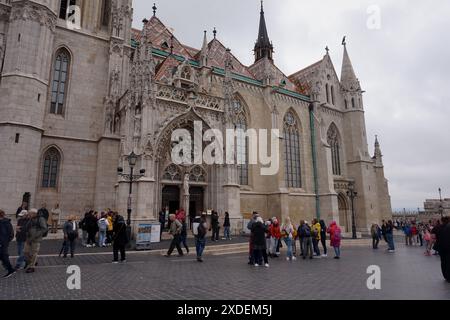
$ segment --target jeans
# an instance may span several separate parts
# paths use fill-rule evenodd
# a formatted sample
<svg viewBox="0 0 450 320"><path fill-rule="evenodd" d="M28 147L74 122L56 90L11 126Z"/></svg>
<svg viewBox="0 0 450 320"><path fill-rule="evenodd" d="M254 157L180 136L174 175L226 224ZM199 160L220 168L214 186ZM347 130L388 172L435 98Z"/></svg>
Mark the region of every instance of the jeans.
<svg viewBox="0 0 450 320"><path fill-rule="evenodd" d="M14 269L11 264L9 258L8 247L6 246L0 246L0 259L4 268L9 272L9 273L14 271Z"/></svg>
<svg viewBox="0 0 450 320"><path fill-rule="evenodd" d="M305 258L309 255L311 258L313 255L312 241L311 237L307 237L302 239L301 242L303 246L302 250L303 252L303 257Z"/></svg>
<svg viewBox="0 0 450 320"><path fill-rule="evenodd" d="M269 252L273 255L279 255L279 239L272 237L271 238L271 244Z"/></svg>
<svg viewBox="0 0 450 320"><path fill-rule="evenodd" d="M206 239L204 238L195 237L195 242L196 248L197 258L201 258L206 245Z"/></svg>
<svg viewBox="0 0 450 320"><path fill-rule="evenodd" d="M88 233L88 237L87 244L91 245L95 245L95 243L96 231L89 231Z"/></svg>
<svg viewBox="0 0 450 320"><path fill-rule="evenodd" d="M225 228L224 226L224 238L227 240L231 239L230 234L230 226L226 226Z"/></svg>
<svg viewBox="0 0 450 320"><path fill-rule="evenodd" d="M187 234L183 234L180 238L180 244L184 244L183 245L185 248L188 254L189 252L189 248L187 244Z"/></svg>
<svg viewBox="0 0 450 320"><path fill-rule="evenodd" d="M340 253L341 255L340 251L340 247L334 247L334 249L336 257L340 257Z"/></svg>
<svg viewBox="0 0 450 320"><path fill-rule="evenodd" d="M264 262L264 264L268 264L268 258L266 250L262 249L254 249L254 250L253 254L254 258L256 264L262 265L263 260Z"/></svg>
<svg viewBox="0 0 450 320"><path fill-rule="evenodd" d="M24 268L25 264L25 260L24 251L25 241L17 241L17 250L18 258L16 262L16 267L17 269L22 268Z"/></svg>
<svg viewBox="0 0 450 320"><path fill-rule="evenodd" d="M69 247L70 248L70 252L72 257L74 256L75 249L76 239L73 239L71 240L68 239L64 241L64 247L63 251L64 257L66 257L69 251Z"/></svg>
<svg viewBox="0 0 450 320"><path fill-rule="evenodd" d="M116 263L118 260L119 251L120 251L121 259L121 261L125 261L126 259L125 244L119 244L113 243L113 258Z"/></svg>
<svg viewBox="0 0 450 320"><path fill-rule="evenodd" d="M179 255L183 255L183 253L180 246L181 238L181 236L179 235L174 235L168 251L167 254L168 255L170 256L175 248L176 246Z"/></svg>
<svg viewBox="0 0 450 320"><path fill-rule="evenodd" d="M213 226L212 229L212 240L215 241L215 240L218 241L219 239L219 233L220 227L218 226Z"/></svg>
<svg viewBox="0 0 450 320"><path fill-rule="evenodd" d="M380 240L378 237L374 237L372 238L373 242L372 240L373 249L378 249L378 245Z"/></svg>
<svg viewBox="0 0 450 320"><path fill-rule="evenodd" d="M285 244L286 242L287 250L287 257L292 260L293 255L292 250L292 239L288 237L287 236L284 240Z"/></svg>
<svg viewBox="0 0 450 320"><path fill-rule="evenodd" d="M312 239L314 251L315 255L320 256L319 241L318 239L314 238Z"/></svg>
<svg viewBox="0 0 450 320"><path fill-rule="evenodd" d="M388 243L388 249L391 250L395 250L393 235L392 233L387 233L386 235L386 239Z"/></svg>
<svg viewBox="0 0 450 320"><path fill-rule="evenodd" d="M99 231L99 235L98 244L99 247L107 245L106 244L106 231Z"/></svg>

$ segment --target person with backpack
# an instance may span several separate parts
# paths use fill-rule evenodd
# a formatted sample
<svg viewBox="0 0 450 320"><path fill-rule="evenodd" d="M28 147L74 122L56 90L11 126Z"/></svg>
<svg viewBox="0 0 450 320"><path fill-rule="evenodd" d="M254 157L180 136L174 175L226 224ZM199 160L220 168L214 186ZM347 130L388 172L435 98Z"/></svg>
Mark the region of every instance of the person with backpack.
<svg viewBox="0 0 450 320"><path fill-rule="evenodd" d="M102 211L101 217L102 218L97 221L99 233L98 242L98 246L101 247L106 247L106 234L108 230L109 226L109 222L108 221L105 213L103 212Z"/></svg>
<svg viewBox="0 0 450 320"><path fill-rule="evenodd" d="M312 246L311 229L307 221L302 220L299 227L298 232L300 240L300 242L302 246L302 254L304 261L309 254L310 259L313 259L313 250Z"/></svg>
<svg viewBox="0 0 450 320"><path fill-rule="evenodd" d="M182 227L183 229L182 223L176 219L176 215L175 214L171 214L170 216L169 214L169 220L171 221L169 233L173 236L173 238L168 251L165 257L170 257L176 246L176 248L178 252L178 256L180 257L184 256L183 252L180 246Z"/></svg>
<svg viewBox="0 0 450 320"><path fill-rule="evenodd" d="M63 257L66 258L70 247L70 250L71 258L74 258L75 250L76 240L78 237L78 226L76 222L76 217L72 215L71 214L63 227L64 238Z"/></svg>
<svg viewBox="0 0 450 320"><path fill-rule="evenodd" d="M13 276L17 271L13 268L9 259L9 255L8 248L10 243L14 238L14 231L10 219L7 219L4 211L0 209L0 259L4 268L7 270L7 274L3 278L5 279Z"/></svg>
<svg viewBox="0 0 450 320"><path fill-rule="evenodd" d="M24 268L25 266L25 261L24 250L26 239L26 232L25 227L28 221L28 211L24 210L18 215L18 217L16 229L16 237L17 255L18 257L16 261L15 268L16 270L20 270Z"/></svg>
<svg viewBox="0 0 450 320"><path fill-rule="evenodd" d="M317 219L313 219L311 231L312 232L311 235L313 244L313 248L316 256L319 258L321 257L319 246L319 244L321 240L321 226Z"/></svg>
<svg viewBox="0 0 450 320"><path fill-rule="evenodd" d="M130 239L128 238L127 229L126 223L124 218L116 212L114 212L113 217L113 264L117 264L119 260L119 250L120 252L121 260L122 264L126 262L126 246Z"/></svg>
<svg viewBox="0 0 450 320"><path fill-rule="evenodd" d="M31 209L29 212L29 220L25 226L26 234L26 241L24 251L26 262L26 273L34 273L38 255L43 238L47 236L48 232L48 226L46 221L44 217L38 215L38 209Z"/></svg>
<svg viewBox="0 0 450 320"><path fill-rule="evenodd" d="M200 217L195 217L193 224L193 232L195 240L197 259L198 262L203 262L203 260L202 255L206 245L207 224L206 219L206 215L204 214Z"/></svg>
<svg viewBox="0 0 450 320"><path fill-rule="evenodd" d="M341 230L340 228L335 221L333 221L330 226L328 232L330 235L330 246L334 248L335 254L334 260L335 259L340 259L341 253L340 249L342 236L341 234Z"/></svg>

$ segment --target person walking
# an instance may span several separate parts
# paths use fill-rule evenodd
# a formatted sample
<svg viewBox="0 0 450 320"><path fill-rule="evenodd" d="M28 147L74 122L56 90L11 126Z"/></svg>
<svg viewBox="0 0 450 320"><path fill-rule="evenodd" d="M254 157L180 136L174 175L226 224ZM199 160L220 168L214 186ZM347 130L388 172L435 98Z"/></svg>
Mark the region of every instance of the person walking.
<svg viewBox="0 0 450 320"><path fill-rule="evenodd" d="M281 233L283 237L283 239L287 247L287 255L286 260L291 262L296 260L296 257L293 256L292 247L293 236L294 232L294 228L289 217L286 217L283 225L281 229Z"/></svg>
<svg viewBox="0 0 450 320"><path fill-rule="evenodd" d="M180 257L184 256L183 252L180 246L182 227L183 229L182 223L176 219L176 216L173 214L169 215L169 217L170 222L171 221L169 233L173 236L168 252L165 256L170 257L176 246L176 248L178 252L178 256Z"/></svg>
<svg viewBox="0 0 450 320"><path fill-rule="evenodd" d="M253 236L252 240L253 242L253 246L254 266L257 267L264 264L265 267L269 267L267 252L266 243L266 228L263 220L261 217L257 217L256 221L252 225L252 230Z"/></svg>
<svg viewBox="0 0 450 320"><path fill-rule="evenodd" d="M74 258L76 242L76 240L78 237L78 226L76 221L76 217L74 215L70 215L67 220L63 226L64 240L63 255L64 253L63 258L67 258L67 256L70 247L70 250L71 258Z"/></svg>
<svg viewBox="0 0 450 320"><path fill-rule="evenodd" d="M443 276L446 281L450 283L450 225L448 216L441 219L442 221L441 226L436 234L437 238L438 246L438 251L440 256L441 262L441 268Z"/></svg>
<svg viewBox="0 0 450 320"><path fill-rule="evenodd" d="M126 245L128 244L129 240L126 229L126 223L124 218L116 212L115 212L113 216L113 264L117 264L119 261L119 250L120 252L121 262L124 263L126 262Z"/></svg>
<svg viewBox="0 0 450 320"><path fill-rule="evenodd" d="M312 244L311 229L307 221L301 221L298 233L301 240L300 241L302 245L303 259L305 259L309 255L310 259L313 259L313 251Z"/></svg>
<svg viewBox="0 0 450 320"><path fill-rule="evenodd" d="M180 235L180 244L182 244L186 250L186 253L189 254L189 247L187 244L187 226L186 219L180 221L182 225L182 229Z"/></svg>
<svg viewBox="0 0 450 320"><path fill-rule="evenodd" d="M7 219L4 211L0 209L0 259L4 268L7 270L7 274L2 278L6 279L14 275L16 271L12 266L9 258L9 254L8 250L10 242L14 239L14 231L10 219Z"/></svg>
<svg viewBox="0 0 450 320"><path fill-rule="evenodd" d="M320 220L321 231L320 232L320 240L323 248L324 254L323 252L322 257L327 257L327 246L326 242L327 238L327 228L326 224L324 220Z"/></svg>
<svg viewBox="0 0 450 320"><path fill-rule="evenodd" d="M51 233L56 234L58 229L60 217L61 215L61 211L58 203L56 203L54 208L51 211L51 215L50 219L51 225Z"/></svg>
<svg viewBox="0 0 450 320"><path fill-rule="evenodd" d="M319 246L319 242L321 241L321 226L317 219L313 219L312 223L311 232L312 239L315 256L319 258L321 257Z"/></svg>
<svg viewBox="0 0 450 320"><path fill-rule="evenodd" d="M202 215L201 217L196 217L193 222L193 231L195 240L197 259L198 262L203 262L203 260L202 255L206 245L207 224L206 219L206 215Z"/></svg>
<svg viewBox="0 0 450 320"><path fill-rule="evenodd" d="M335 221L333 221L330 226L328 232L330 235L330 246L334 248L335 254L334 260L335 259L340 259L341 254L341 250L340 249L342 236L341 235L341 230L340 228Z"/></svg>
<svg viewBox="0 0 450 320"><path fill-rule="evenodd" d="M230 219L229 214L228 212L225 212L224 223L223 222L224 232L224 236L223 240L232 240L230 235L231 227Z"/></svg>
<svg viewBox="0 0 450 320"><path fill-rule="evenodd" d="M101 247L106 247L106 235L109 225L106 215L104 212L102 212L101 217L98 221L97 223L99 232L97 233L99 234L98 241L98 246Z"/></svg>
<svg viewBox="0 0 450 320"><path fill-rule="evenodd" d="M371 228L372 246L374 250L378 249L378 247L380 239L379 234L379 229L380 229L378 225L376 224L372 224Z"/></svg>
<svg viewBox="0 0 450 320"><path fill-rule="evenodd" d="M394 230L393 224L391 220L390 219L386 225L386 239L388 243L388 251L389 253L393 253L395 252L395 248L393 236L393 228Z"/></svg>
<svg viewBox="0 0 450 320"><path fill-rule="evenodd" d="M35 268L37 260L38 255L43 237L47 234L48 230L48 226L46 221L44 217L38 215L38 209L31 209L29 212L29 220L25 226L26 232L26 240L24 252L26 261L26 273L31 273L35 272Z"/></svg>
<svg viewBox="0 0 450 320"><path fill-rule="evenodd" d="M219 239L219 228L220 230L219 223L219 216L217 212L215 211L213 211L211 217L211 221L212 237L212 241L218 241Z"/></svg>
<svg viewBox="0 0 450 320"><path fill-rule="evenodd" d="M25 227L28 221L28 211L24 210L18 215L18 217L16 231L16 242L18 259L16 261L15 269L20 270L24 268L25 266L25 261L24 250L26 239L26 231Z"/></svg>

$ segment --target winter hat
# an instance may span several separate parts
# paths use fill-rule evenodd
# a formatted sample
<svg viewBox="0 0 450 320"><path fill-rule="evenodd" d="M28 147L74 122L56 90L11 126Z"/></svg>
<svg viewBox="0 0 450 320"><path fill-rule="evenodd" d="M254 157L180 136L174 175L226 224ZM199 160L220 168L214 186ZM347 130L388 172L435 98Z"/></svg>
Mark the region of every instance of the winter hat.
<svg viewBox="0 0 450 320"><path fill-rule="evenodd" d="M28 214L28 211L26 210L22 210L19 214L19 215L17 216L22 217Z"/></svg>
<svg viewBox="0 0 450 320"><path fill-rule="evenodd" d="M304 223L307 224L308 224L308 221L305 220Z"/></svg>

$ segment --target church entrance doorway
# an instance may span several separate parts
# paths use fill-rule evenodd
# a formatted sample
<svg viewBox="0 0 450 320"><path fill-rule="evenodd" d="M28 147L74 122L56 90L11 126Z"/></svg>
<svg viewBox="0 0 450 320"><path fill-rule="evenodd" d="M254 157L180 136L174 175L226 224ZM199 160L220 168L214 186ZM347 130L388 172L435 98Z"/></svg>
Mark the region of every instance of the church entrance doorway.
<svg viewBox="0 0 450 320"><path fill-rule="evenodd" d="M180 205L180 190L179 186L171 185L169 186L164 186L162 190L162 208L164 211L167 207L169 211L169 214L175 214L178 209L179 211Z"/></svg>
<svg viewBox="0 0 450 320"><path fill-rule="evenodd" d="M201 215L202 212L204 212L204 188L200 186L193 186L189 188L190 197L189 214L191 225L196 215Z"/></svg>
<svg viewBox="0 0 450 320"><path fill-rule="evenodd" d="M345 196L341 193L339 193L338 196L339 219L339 222L340 226L345 228L345 232L349 232L350 230L348 215L349 210L347 201Z"/></svg>

